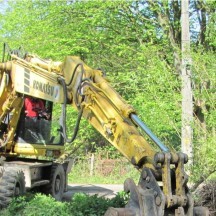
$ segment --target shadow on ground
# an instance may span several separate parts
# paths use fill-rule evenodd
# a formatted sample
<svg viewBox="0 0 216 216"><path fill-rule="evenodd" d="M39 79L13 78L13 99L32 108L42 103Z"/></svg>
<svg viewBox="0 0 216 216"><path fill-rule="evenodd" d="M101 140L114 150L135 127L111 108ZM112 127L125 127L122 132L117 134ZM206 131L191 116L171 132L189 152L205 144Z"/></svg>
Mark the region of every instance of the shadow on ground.
<svg viewBox="0 0 216 216"><path fill-rule="evenodd" d="M72 196L76 193L84 193L90 195L94 195L96 194L101 197L111 198L115 197L118 192L123 191L123 185L107 185L99 184L101 185L83 184L69 184L68 187L68 191L64 194L63 199L63 200L68 201L70 201Z"/></svg>

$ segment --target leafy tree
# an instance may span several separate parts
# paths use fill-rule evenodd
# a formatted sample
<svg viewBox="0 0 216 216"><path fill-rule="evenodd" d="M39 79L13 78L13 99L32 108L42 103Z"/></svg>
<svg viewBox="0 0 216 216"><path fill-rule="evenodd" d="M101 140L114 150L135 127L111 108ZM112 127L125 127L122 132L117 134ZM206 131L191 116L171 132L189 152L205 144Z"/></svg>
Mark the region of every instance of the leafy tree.
<svg viewBox="0 0 216 216"><path fill-rule="evenodd" d="M212 26L212 22L215 18L215 1L199 1L193 0L190 4L192 25L191 24L193 56L196 60L194 62L195 71L192 78L196 77L196 79L191 80L196 83L193 87L194 93L194 117L196 121L194 127L195 134L194 138L195 160L195 172L208 164L208 169L205 170L205 174L197 175L201 180L205 179L213 172L215 172L215 166L210 162L213 158L211 154L207 153L206 149L208 149L213 144L211 138L215 136L215 126L208 131L206 127L207 123L207 116L210 115L214 118L212 114L215 110L215 103L209 104L205 102L214 97L211 93L215 82L215 76L207 76L204 72L205 80L203 80L203 72L202 68L206 71L208 71L207 74L211 73L214 64L210 59L216 55L211 51L215 50L214 37L211 37L215 31L215 27ZM179 40L180 30L179 22L180 18L180 2L176 1L171 2L157 1L148 1L149 7L154 13L162 29L166 34L173 53L175 70L179 75L181 62L180 61L179 47L181 46L181 41ZM206 156L211 160L207 160L204 166L200 164L197 158L204 149ZM206 63L202 60L206 54L210 60L205 59ZM202 143L197 150L196 142L200 143L200 140ZM197 66L198 64L201 68L197 70ZM202 97L201 102L197 97ZM208 143L208 147L207 146L203 143ZM198 48L197 45L201 45ZM206 62L212 62L209 64ZM198 77L200 78L198 82ZM202 131L199 129L202 128Z"/></svg>
<svg viewBox="0 0 216 216"><path fill-rule="evenodd" d="M66 55L79 55L89 65L94 68L100 68L105 71L114 88L125 98L127 102L133 105L141 117L157 136L164 142L172 148L179 149L181 136L181 97L180 93L181 85L179 77L180 72L180 54L179 50L181 43L180 37L181 33L180 26L180 1L126 1L122 0L114 1L69 1L65 0L59 1L46 1L42 0L28 1L16 1L9 1L0 12L0 36L1 40L9 43L11 47L24 47L29 53L36 53L43 58L51 58L55 60L63 60ZM211 149L204 146L205 142L214 144L215 130L215 103L213 99L215 94L214 88L215 82L214 64L215 52L215 40L214 36L215 30L215 1L201 1L193 0L190 4L191 18L192 48L193 63L194 103L195 107L194 116L196 120L194 141L195 149L195 159L200 152L208 158L204 164L200 164L196 159L196 171L207 165L211 171L214 167ZM80 128L78 138L73 145L67 146L68 150L83 143L89 143L88 149L95 149L91 146L100 145L106 145L106 141L101 141L101 137L84 121ZM69 131L72 132L77 114L71 110L67 118Z"/></svg>

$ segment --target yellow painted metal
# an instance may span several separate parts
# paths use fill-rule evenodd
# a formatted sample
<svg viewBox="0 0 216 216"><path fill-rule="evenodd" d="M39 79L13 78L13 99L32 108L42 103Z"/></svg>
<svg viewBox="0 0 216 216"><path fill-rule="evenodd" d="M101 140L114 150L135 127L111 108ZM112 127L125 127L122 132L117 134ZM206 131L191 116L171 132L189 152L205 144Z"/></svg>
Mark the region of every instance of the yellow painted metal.
<svg viewBox="0 0 216 216"><path fill-rule="evenodd" d="M58 103L62 103L63 101L63 93L62 86L58 83L58 79L59 75L58 75L51 70L52 71L49 71L31 63L23 60L17 57L16 56L16 61L13 62L12 67L11 75L13 82L15 91L18 92L28 95L33 96Z"/></svg>
<svg viewBox="0 0 216 216"><path fill-rule="evenodd" d="M19 97L15 97L13 101L11 102L10 107L12 107L11 116L10 121L9 119L9 124L7 136L7 143L6 148L7 150L11 150L12 148L13 142L14 144L14 139L17 126L20 117L20 113L22 109L23 103L23 99Z"/></svg>
<svg viewBox="0 0 216 216"><path fill-rule="evenodd" d="M136 127L130 120L130 114L135 112L132 106L128 105L114 89L110 85L104 77L102 71L92 69L83 63L78 57L70 56L66 57L64 62L59 62L45 61L34 56L30 56L25 60L21 59L16 56L12 55L12 61L3 65L0 65L0 70L8 73L10 77L10 83L8 87L3 90L10 88L8 95L10 99L11 95L17 99L21 97L16 93L22 93L59 103L63 103L63 89L58 82L58 77L63 77L67 85L67 97L73 106L78 109L76 100L77 96L77 90L80 86L80 80L82 79L87 80L82 83L82 93L85 97L85 101L82 101L80 96L78 96L78 101L83 108L83 116L113 145L129 160L136 165L144 164L154 169L154 164L153 159L155 151L147 141L145 140ZM46 151L49 147L48 146L26 145L9 142L6 149L12 153L35 155L46 155ZM7 100L4 96L0 102L6 106L11 108L13 106L8 102L6 103ZM14 122L18 121L20 109L14 107L17 113L17 114L12 123L16 129ZM14 95L10 93L14 91ZM5 83L5 82L2 78L2 82Z"/></svg>
<svg viewBox="0 0 216 216"><path fill-rule="evenodd" d="M64 155L64 146L56 145L49 145L37 144L19 143L15 143L14 148L14 152L19 155L23 155L38 156L42 156L46 157L47 155L47 151L59 151L59 153L58 157L60 157L63 153Z"/></svg>
<svg viewBox="0 0 216 216"><path fill-rule="evenodd" d="M21 59L16 56L12 55L12 61L4 63L0 63L0 106L0 120L1 122L5 121L5 116L10 116L6 122L7 126L7 130L1 132L3 133L2 140L0 140L0 146L3 147L5 152L2 151L2 154L13 155L17 155L21 154L26 155L45 156L47 150L54 150L56 154L59 149L59 156L63 154L64 146L54 145L47 145L47 146L18 143L15 142L15 135L20 115L23 105L23 94L33 96L54 102L59 103L63 103L63 93L62 86L58 82L58 77L57 72L53 69L58 65L54 64L53 65L51 70L49 67L40 67L37 62L44 62L35 57L31 58L33 62ZM45 63L46 66L51 64Z"/></svg>
<svg viewBox="0 0 216 216"><path fill-rule="evenodd" d="M10 77L11 77L10 74L0 70L1 74L1 78L0 97L0 102L1 106L0 111L0 121L2 122L7 114L9 114L10 118L8 120L8 127L7 134L5 134L3 140L0 140L0 144L1 146L5 146L7 151L9 151L13 145L14 139L15 134L19 118L23 103L23 101L22 97L18 97L16 93L14 92L13 88L13 84Z"/></svg>
<svg viewBox="0 0 216 216"><path fill-rule="evenodd" d="M142 163L154 169L153 165L154 165L153 159L156 152L144 138L136 127L131 121L129 117L131 113L135 113L133 107L127 104L118 93L114 90L103 76L101 71L97 70L93 70L87 66L77 57L67 57L62 65L62 73L67 83L69 83L70 78L74 75L74 79L68 89L70 94L72 91L71 98L75 107L74 99L77 95L73 87L78 85L77 83L82 73L82 68L77 68L77 71L74 71L77 64L83 65L84 72L82 78L88 80L83 85L82 91L85 98L81 105L83 108L83 115L97 130L129 160L134 164L138 164ZM71 74L75 72L75 75Z"/></svg>

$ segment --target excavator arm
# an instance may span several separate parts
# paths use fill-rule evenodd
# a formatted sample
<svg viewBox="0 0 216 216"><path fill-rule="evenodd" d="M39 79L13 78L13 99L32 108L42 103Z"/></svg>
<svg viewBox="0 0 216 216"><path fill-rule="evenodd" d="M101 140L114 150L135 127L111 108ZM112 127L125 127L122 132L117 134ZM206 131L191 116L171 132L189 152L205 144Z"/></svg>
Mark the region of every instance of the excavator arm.
<svg viewBox="0 0 216 216"><path fill-rule="evenodd" d="M78 109L82 111L84 117L114 146L136 167L141 171L141 178L137 187L131 178L125 181L125 190L130 193L130 200L125 209L118 209L110 208L106 214L107 216L116 215L141 215L145 216L156 215L195 215L200 213L207 214L207 210L204 208L198 209L193 207L193 200L189 192L187 185L188 177L184 170L184 165L188 160L187 155L180 153L170 152L168 148L164 145L138 117L135 110L123 100L119 94L114 90L103 75L102 71L98 70L93 70L87 66L77 57L67 57L64 62L60 65L60 72L64 78L62 82L66 90L64 95L68 95L67 99ZM149 144L140 132L139 128L144 131L161 150L160 153Z"/></svg>
<svg viewBox="0 0 216 216"><path fill-rule="evenodd" d="M152 158L155 153L151 146L147 143L135 126L130 118L131 114L135 114L135 110L122 99L109 84L103 76L102 72L98 70L92 70L77 58L71 57L67 57L62 66L62 73L65 78L63 82L67 88L67 92L71 93L68 98L77 109L83 110L83 117L85 118L113 145L127 158L135 165L141 165L142 160L152 168ZM70 78L70 80L67 80L68 73ZM74 70L76 65L80 65ZM75 72L72 75L71 72Z"/></svg>
<svg viewBox="0 0 216 216"><path fill-rule="evenodd" d="M181 216L186 215L208 215L208 210L202 207L194 208L193 200L187 186L188 178L184 170L184 164L187 163L187 155L181 153L171 152L151 131L139 118L132 106L128 105L121 97L111 86L101 70L93 70L85 64L77 57L69 56L62 62L58 62L46 61L31 55L27 56L25 60L21 59L15 55L11 55L12 61L0 64L1 75L6 77L5 73L11 77L11 82L15 83L14 78L17 74L19 70L11 70L15 65L28 71L32 71L50 82L52 77L52 82L59 86L60 96L57 102L65 104L70 104L77 109L82 116L88 120L91 125L98 131L142 173L138 185L135 185L132 179L125 180L125 191L130 192L130 199L125 209L110 208L106 213L107 216L116 215L137 215L146 216L177 215ZM141 132L142 129L159 148L160 151L147 142ZM20 90L19 86L6 90L26 94L25 89ZM24 85L30 88L36 88L33 81ZM6 109L2 108L1 117L3 118ZM13 99L10 103L18 96L14 93ZM66 131L64 130L64 135L66 142ZM9 71L15 71L12 75ZM2 83L6 82L3 77ZM14 136L8 135L9 138Z"/></svg>

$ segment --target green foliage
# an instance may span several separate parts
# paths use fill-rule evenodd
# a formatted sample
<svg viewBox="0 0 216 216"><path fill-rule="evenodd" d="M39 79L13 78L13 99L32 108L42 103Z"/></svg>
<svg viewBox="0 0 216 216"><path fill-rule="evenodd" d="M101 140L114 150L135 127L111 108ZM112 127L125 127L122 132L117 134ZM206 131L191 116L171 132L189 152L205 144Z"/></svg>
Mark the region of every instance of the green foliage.
<svg viewBox="0 0 216 216"><path fill-rule="evenodd" d="M70 212L74 212L76 216L97 216L104 215L107 209L112 206L113 207L124 207L126 203L126 198L124 194L123 193L119 194L114 198L112 199L108 199L99 197L96 195L91 196L91 197L85 194L80 193L76 193L72 199L72 205L70 205Z"/></svg>
<svg viewBox="0 0 216 216"><path fill-rule="evenodd" d="M40 194L35 194L35 195L20 197L14 198L6 210L3 210L2 214L0 215L8 216L12 215L23 216L27 215L34 216L38 216L53 215L58 216L56 215L61 215L65 216L70 215L68 209L68 203L61 202L57 202L55 199L50 196L48 196Z"/></svg>
<svg viewBox="0 0 216 216"><path fill-rule="evenodd" d="M111 199L100 197L96 196L98 195L90 196L85 194L79 193L75 194L72 198L70 202L59 202L55 200L51 197L46 195L36 194L34 196L26 197L28 196L22 197L14 198L8 208L0 211L1 216L14 216L12 215L21 216L60 216L58 215L67 216L98 216L103 215L109 207L121 207L125 206L128 198L125 193L121 192L115 197Z"/></svg>
<svg viewBox="0 0 216 216"><path fill-rule="evenodd" d="M14 215L12 214L19 216L21 216L25 207L30 199L26 197L21 197L21 196L17 198L12 200L12 201L6 210L2 210L1 214L5 216Z"/></svg>
<svg viewBox="0 0 216 216"><path fill-rule="evenodd" d="M103 147L97 147L95 153L101 157L99 158L103 158L116 159L121 157L121 155L117 150L116 152L116 148L114 146L110 145L107 145Z"/></svg>
<svg viewBox="0 0 216 216"><path fill-rule="evenodd" d="M170 29L173 34L173 39L179 48L181 44L180 15L180 1L127 1L123 0L113 1L104 1L100 0L90 1L73 1L61 0L47 1L41 0L27 1L14 0L1 3L4 9L0 10L0 41L8 42L12 48L24 47L26 51L36 54L44 58L51 58L55 60L63 60L66 55L79 55L90 67L103 69L106 73L114 88L130 104L136 109L139 116L164 143L175 150L180 150L181 130L181 79L175 68L175 49L170 45L172 41L168 33ZM195 117L194 130L194 165L196 174L205 167L207 171L213 169L214 152L212 148L215 144L215 84L216 80L215 73L215 1L195 1L190 1L190 11L196 13L191 13L191 45L193 49L192 56L193 62L192 71L194 104L198 109L194 110ZM82 144L84 145L73 154L80 154L97 151L98 147L107 146L107 142L86 122L82 120L77 138L72 145L67 145L66 149L69 153ZM68 135L72 135L78 112L69 107L67 119ZM160 23L159 15L166 18L164 23ZM205 164L198 160L200 155L205 159ZM60 116L60 109L56 112L56 116ZM109 151L113 149L108 146Z"/></svg>
<svg viewBox="0 0 216 216"><path fill-rule="evenodd" d="M194 182L198 181L201 178L206 178L210 174L215 171L215 157L216 153L215 144L215 135L216 121L215 123L216 115L216 92L215 88L216 84L215 63L215 54L210 51L205 52L201 49L197 52L193 53L193 62L194 60L193 69L194 101L194 103L196 108L195 112L194 133L194 160L195 162L192 171L193 174L191 178ZM204 160L200 160L200 158L205 158ZM202 170L202 172L199 171Z"/></svg>

